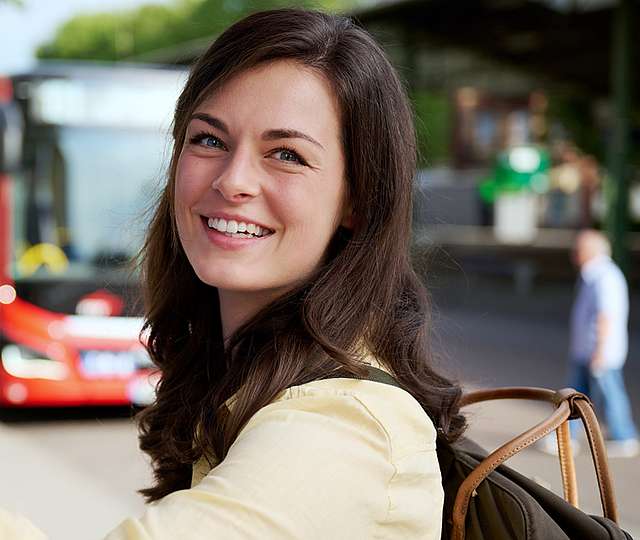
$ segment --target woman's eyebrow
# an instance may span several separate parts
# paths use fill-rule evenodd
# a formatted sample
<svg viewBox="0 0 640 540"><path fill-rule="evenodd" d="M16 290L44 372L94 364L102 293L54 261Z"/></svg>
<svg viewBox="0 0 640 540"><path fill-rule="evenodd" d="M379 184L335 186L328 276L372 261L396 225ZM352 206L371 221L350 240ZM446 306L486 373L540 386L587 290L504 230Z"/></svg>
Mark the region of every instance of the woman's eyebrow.
<svg viewBox="0 0 640 540"><path fill-rule="evenodd" d="M272 129L264 132L261 139L269 141L280 139L293 138L300 138L309 141L324 150L324 146L312 137L299 130L282 128L283 129ZM197 119L203 121L226 134L229 135L229 129L223 121L206 113L199 112L192 114L191 119Z"/></svg>
<svg viewBox="0 0 640 540"><path fill-rule="evenodd" d="M310 136L304 133L294 129L274 129L263 132L262 139L268 141L280 139L293 138L300 138L308 141L318 146L324 150L324 147L316 140Z"/></svg>
<svg viewBox="0 0 640 540"><path fill-rule="evenodd" d="M206 122L206 123L228 135L229 131L225 123L221 120L208 114L204 113L195 113L191 115L191 120L196 119Z"/></svg>

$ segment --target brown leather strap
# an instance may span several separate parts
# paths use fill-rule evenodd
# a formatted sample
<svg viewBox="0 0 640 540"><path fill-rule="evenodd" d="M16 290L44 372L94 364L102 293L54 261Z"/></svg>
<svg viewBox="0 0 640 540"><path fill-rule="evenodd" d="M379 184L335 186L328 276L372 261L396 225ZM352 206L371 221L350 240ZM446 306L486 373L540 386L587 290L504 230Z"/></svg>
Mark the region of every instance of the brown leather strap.
<svg viewBox="0 0 640 540"><path fill-rule="evenodd" d="M463 406L494 399L523 399L540 400L553 403L557 409L545 420L500 447L485 458L464 480L457 493L453 509L451 539L456 540L463 540L465 533L465 521L470 499L476 488L491 472L507 459L558 428L570 418L580 417L583 421L593 456L600 492L604 515L617 523L617 514L612 483L609 474L603 440L588 397L572 389L563 389L556 392L546 389L522 387L515 387L476 391L465 395L461 401ZM561 463L563 478L566 477L565 492L576 489L575 483L571 486L571 472L567 469L573 466L573 460L564 459ZM559 439L564 457L571 455L568 441ZM573 473L575 480L575 469Z"/></svg>
<svg viewBox="0 0 640 540"><path fill-rule="evenodd" d="M459 488L453 506L451 540L463 540L465 533L465 523L469 502L472 495L481 482L496 468L507 459L551 432L570 417L571 412L568 402L562 401L552 415L527 431L508 442L490 454L468 475ZM482 390L466 395L464 401L465 405L495 399L534 399L555 402L555 393L549 390L532 388L501 388L490 390Z"/></svg>
<svg viewBox="0 0 640 540"><path fill-rule="evenodd" d="M594 410L589 399L572 389L563 389L558 391L558 396L567 400L570 404L572 412L572 418L581 418L590 448L598 485L604 517L618 523L618 515L613 484L609 470L605 444Z"/></svg>
<svg viewBox="0 0 640 540"><path fill-rule="evenodd" d="M595 470L598 482L603 511L603 515L618 524L618 515L612 479L609 470L604 440L595 414L592 407L588 402L581 400L575 400L573 404L577 410L582 420L590 447Z"/></svg>
<svg viewBox="0 0 640 540"><path fill-rule="evenodd" d="M578 492L575 465L571 445L571 439L569 426L569 422L564 422L556 429L556 434L561 473L563 486L564 498L575 507L578 508Z"/></svg>
<svg viewBox="0 0 640 540"><path fill-rule="evenodd" d="M505 387L501 388L483 389L470 392L463 395L460 402L461 407L467 406L475 403L499 399L523 399L547 401L553 403L557 403L557 392L548 389L532 387Z"/></svg>

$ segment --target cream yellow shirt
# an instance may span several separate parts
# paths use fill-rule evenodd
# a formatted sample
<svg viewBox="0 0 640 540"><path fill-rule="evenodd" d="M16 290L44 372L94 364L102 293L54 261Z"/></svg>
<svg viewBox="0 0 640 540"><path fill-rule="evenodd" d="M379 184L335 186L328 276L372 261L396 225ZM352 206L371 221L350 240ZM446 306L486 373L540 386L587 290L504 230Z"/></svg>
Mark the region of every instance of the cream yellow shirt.
<svg viewBox="0 0 640 540"><path fill-rule="evenodd" d="M175 492L149 506L142 517L128 519L107 536L107 540L238 540L242 539L351 540L436 540L440 538L443 498L440 473L435 450L435 428L415 399L404 390L381 383L340 378L317 381L287 389L273 402L256 413L242 430L224 460L210 470L206 461L195 464L192 488ZM19 538L41 540L35 534ZM0 532L4 518L0 513Z"/></svg>

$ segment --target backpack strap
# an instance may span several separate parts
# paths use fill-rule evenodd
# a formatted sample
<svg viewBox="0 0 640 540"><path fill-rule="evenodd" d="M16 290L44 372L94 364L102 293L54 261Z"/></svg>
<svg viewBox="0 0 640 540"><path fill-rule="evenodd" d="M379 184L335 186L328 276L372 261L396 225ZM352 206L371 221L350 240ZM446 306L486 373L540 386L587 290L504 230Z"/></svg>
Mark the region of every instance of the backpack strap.
<svg viewBox="0 0 640 540"><path fill-rule="evenodd" d="M367 370L368 372L366 378L360 380L370 380L370 381L382 383L397 387L402 389L400 383L391 375L387 372L379 368L370 365L366 365ZM352 376L348 375L341 375L341 377L353 378L358 379L358 377Z"/></svg>
<svg viewBox="0 0 640 540"><path fill-rule="evenodd" d="M343 370L336 371L327 377L323 377L323 379L338 378L345 378L359 380L365 380L382 383L397 387L403 389L402 387L395 377L391 375L387 372L381 369L368 364L363 365L367 371L366 375L363 377L358 376Z"/></svg>

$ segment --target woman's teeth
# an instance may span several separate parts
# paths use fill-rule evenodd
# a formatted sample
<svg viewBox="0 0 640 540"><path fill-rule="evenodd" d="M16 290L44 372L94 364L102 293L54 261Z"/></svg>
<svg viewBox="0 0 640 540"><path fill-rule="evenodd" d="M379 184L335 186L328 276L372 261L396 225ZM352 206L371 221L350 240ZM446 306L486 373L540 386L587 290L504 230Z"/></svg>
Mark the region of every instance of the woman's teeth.
<svg viewBox="0 0 640 540"><path fill-rule="evenodd" d="M230 220L228 221L223 218L208 218L207 224L210 229L214 229L229 236L243 238L254 238L268 235L270 231L257 225L252 223L238 222L234 220Z"/></svg>

